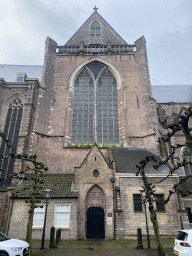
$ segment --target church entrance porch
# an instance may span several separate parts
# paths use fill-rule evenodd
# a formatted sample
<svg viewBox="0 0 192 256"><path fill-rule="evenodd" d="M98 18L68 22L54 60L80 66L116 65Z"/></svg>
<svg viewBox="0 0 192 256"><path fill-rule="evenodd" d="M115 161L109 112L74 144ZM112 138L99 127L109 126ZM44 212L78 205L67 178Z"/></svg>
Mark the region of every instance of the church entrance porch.
<svg viewBox="0 0 192 256"><path fill-rule="evenodd" d="M105 239L105 228L104 213L104 209L100 207L91 207L87 209L87 239L96 240L101 240Z"/></svg>

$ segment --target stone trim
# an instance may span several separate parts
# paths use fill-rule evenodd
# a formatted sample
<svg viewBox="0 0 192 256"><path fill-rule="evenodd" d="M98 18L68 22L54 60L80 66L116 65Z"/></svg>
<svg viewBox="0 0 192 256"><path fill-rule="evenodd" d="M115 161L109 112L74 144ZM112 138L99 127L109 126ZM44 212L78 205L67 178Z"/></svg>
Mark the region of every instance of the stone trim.
<svg viewBox="0 0 192 256"><path fill-rule="evenodd" d="M110 68L110 70L114 76L117 82L117 89L122 87L123 83L123 79L118 70L111 64L104 60L97 57L95 57L86 61L77 67L75 71L72 74L69 81L69 91L75 92L74 91L74 83L79 73L83 67L92 62L97 61L103 63L108 67Z"/></svg>
<svg viewBox="0 0 192 256"><path fill-rule="evenodd" d="M73 73L70 78L69 84L68 95L65 120L66 120L64 130L65 131L64 138L64 147L68 147L71 141L72 125L73 106L74 86L75 81L77 77L81 71L83 67L92 62L95 61L101 62L108 66L110 70L114 76L117 82L117 88L118 108L118 113L119 133L119 141L121 145L125 140L126 142L126 131L125 112L124 93L122 85L122 79L120 74L115 67L110 64L107 62L98 58L93 58L93 59L85 61L84 63L79 66L78 67Z"/></svg>
<svg viewBox="0 0 192 256"><path fill-rule="evenodd" d="M67 145L69 146L67 147L72 148L92 148L94 145L94 143L71 143ZM124 146L120 143L97 143L97 146L100 148L121 148Z"/></svg>
<svg viewBox="0 0 192 256"><path fill-rule="evenodd" d="M116 173L115 176L119 178L126 178L124 177L133 178L141 178L141 176L136 176L135 174L121 173ZM163 174L147 174L145 175L149 178L163 178L168 176L164 174ZM169 178L178 178L180 177L176 174L172 174L172 176L167 177Z"/></svg>

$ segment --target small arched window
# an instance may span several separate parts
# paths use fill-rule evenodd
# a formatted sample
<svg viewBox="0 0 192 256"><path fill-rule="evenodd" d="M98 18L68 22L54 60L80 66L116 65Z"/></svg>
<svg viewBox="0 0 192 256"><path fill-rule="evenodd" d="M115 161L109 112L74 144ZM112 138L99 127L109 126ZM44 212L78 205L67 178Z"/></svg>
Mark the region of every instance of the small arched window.
<svg viewBox="0 0 192 256"><path fill-rule="evenodd" d="M92 36L96 36L94 35L99 36L101 35L101 29L100 25L98 21L94 21L91 25L90 34Z"/></svg>

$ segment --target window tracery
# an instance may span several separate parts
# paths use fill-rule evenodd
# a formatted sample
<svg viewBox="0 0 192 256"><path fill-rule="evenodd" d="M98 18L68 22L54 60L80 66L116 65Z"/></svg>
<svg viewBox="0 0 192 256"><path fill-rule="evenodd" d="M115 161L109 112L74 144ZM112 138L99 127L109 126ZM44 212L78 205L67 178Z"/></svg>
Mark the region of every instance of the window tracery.
<svg viewBox="0 0 192 256"><path fill-rule="evenodd" d="M100 143L119 143L118 107L117 90L117 85L116 80L112 73L105 64L95 61L87 65L83 69L77 77L75 81L74 88L73 115L72 126L72 132L71 143L91 143L95 142Z"/></svg>
<svg viewBox="0 0 192 256"><path fill-rule="evenodd" d="M94 76L96 80L98 75L101 71L101 69L102 71L105 66L106 68L105 64L95 61L93 62L92 62L85 66L92 72L92 73Z"/></svg>

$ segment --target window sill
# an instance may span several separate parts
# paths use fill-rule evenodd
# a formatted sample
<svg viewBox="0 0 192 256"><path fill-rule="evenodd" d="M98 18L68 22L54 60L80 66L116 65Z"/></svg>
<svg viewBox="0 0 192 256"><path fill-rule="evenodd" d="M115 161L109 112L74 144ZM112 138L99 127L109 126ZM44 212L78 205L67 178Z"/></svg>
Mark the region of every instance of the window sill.
<svg viewBox="0 0 192 256"><path fill-rule="evenodd" d="M94 145L94 143L71 143L67 145L69 146L67 147L72 148L92 148ZM100 148L121 148L123 147L121 143L97 143L97 146Z"/></svg>
<svg viewBox="0 0 192 256"><path fill-rule="evenodd" d="M55 227L55 229L69 230L70 230L70 227ZM42 227L32 227L33 230L41 230L44 228Z"/></svg>
<svg viewBox="0 0 192 256"><path fill-rule="evenodd" d="M68 230L70 230L70 227L55 227L55 229Z"/></svg>

